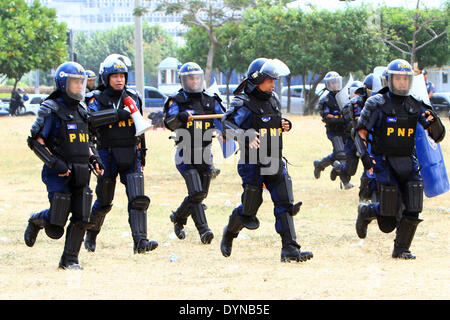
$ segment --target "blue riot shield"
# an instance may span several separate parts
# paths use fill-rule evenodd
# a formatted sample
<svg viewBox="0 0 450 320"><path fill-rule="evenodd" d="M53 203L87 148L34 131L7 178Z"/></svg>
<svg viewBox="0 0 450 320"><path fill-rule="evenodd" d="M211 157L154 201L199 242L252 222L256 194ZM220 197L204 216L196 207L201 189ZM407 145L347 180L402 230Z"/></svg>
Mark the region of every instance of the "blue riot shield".
<svg viewBox="0 0 450 320"><path fill-rule="evenodd" d="M439 144L437 144L428 136L428 132L418 123L416 133L416 152L419 163L421 167L421 173L424 184L424 193L429 198L437 196L446 192L450 189L450 186L442 152Z"/></svg>

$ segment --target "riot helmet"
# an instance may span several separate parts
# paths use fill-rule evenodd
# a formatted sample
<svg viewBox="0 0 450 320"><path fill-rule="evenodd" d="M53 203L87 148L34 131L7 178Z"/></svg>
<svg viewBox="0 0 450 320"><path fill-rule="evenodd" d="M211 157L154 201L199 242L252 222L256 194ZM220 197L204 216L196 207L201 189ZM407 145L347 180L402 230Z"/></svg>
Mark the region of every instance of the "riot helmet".
<svg viewBox="0 0 450 320"><path fill-rule="evenodd" d="M338 73L334 71L331 71L327 73L324 78L326 88L330 91L333 92L337 92L341 90L342 88L342 78Z"/></svg>
<svg viewBox="0 0 450 320"><path fill-rule="evenodd" d="M373 95L372 94L373 82L373 73L370 73L370 74L366 76L363 83L369 96Z"/></svg>
<svg viewBox="0 0 450 320"><path fill-rule="evenodd" d="M397 95L405 96L409 95L410 90L412 86L414 76L414 72L410 64L406 60L400 59L396 59L389 63L387 70L387 77L389 90L393 93Z"/></svg>
<svg viewBox="0 0 450 320"><path fill-rule="evenodd" d="M57 68L55 76L55 82L57 90L67 94L71 98L75 100L80 101L84 100L86 89L87 77L84 68L79 64L75 62L70 61L62 64Z"/></svg>
<svg viewBox="0 0 450 320"><path fill-rule="evenodd" d="M204 77L204 73L201 67L197 63L191 62L187 62L181 66L178 72L181 85L183 89L186 93L198 93L203 92L205 84Z"/></svg>
<svg viewBox="0 0 450 320"><path fill-rule="evenodd" d="M349 97L352 98L355 94L359 94L364 95L366 91L365 89L366 89L364 85L361 81L353 81L348 88Z"/></svg>
<svg viewBox="0 0 450 320"><path fill-rule="evenodd" d="M99 71L99 75L101 79L102 84L107 87L109 84L109 78L111 74L119 73L123 73L125 76L125 85L128 81L128 67L131 66L131 61L128 57L118 54L111 54L101 63Z"/></svg>
<svg viewBox="0 0 450 320"><path fill-rule="evenodd" d="M87 80L87 86L89 90L93 90L95 86L95 81L97 78L96 73L91 70L86 70Z"/></svg>
<svg viewBox="0 0 450 320"><path fill-rule="evenodd" d="M263 83L265 79L269 78L275 80L282 76L286 76L290 74L290 70L286 64L280 60L276 59L258 58L253 61L250 64L247 72L246 77L234 92L235 95L245 88L251 93L258 85Z"/></svg>

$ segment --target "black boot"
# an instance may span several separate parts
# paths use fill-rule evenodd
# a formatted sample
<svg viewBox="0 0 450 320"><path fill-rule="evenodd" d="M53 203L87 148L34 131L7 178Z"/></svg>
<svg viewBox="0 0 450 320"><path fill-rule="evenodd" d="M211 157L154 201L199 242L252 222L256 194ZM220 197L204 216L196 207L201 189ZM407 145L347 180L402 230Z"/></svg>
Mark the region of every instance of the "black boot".
<svg viewBox="0 0 450 320"><path fill-rule="evenodd" d="M409 249L412 241L414 237L418 224L424 220L412 217L403 216L397 226L396 235L394 242L394 247L392 255L393 258L398 258L407 260L416 258L416 256L411 253Z"/></svg>
<svg viewBox="0 0 450 320"><path fill-rule="evenodd" d="M185 197L183 201L176 211L172 212L171 216L170 214L170 219L173 224L174 222L174 232L179 239L184 239L185 237L185 232L184 227L187 223L187 219L191 213L191 204L189 200L189 197Z"/></svg>
<svg viewBox="0 0 450 320"><path fill-rule="evenodd" d="M302 262L310 259L313 257L313 253L309 251L300 251L300 245L296 241L296 235L292 216L286 212L277 216L277 220L280 222L281 228L280 234L282 241L281 258L281 262L288 262L293 261Z"/></svg>
<svg viewBox="0 0 450 320"><path fill-rule="evenodd" d="M321 161L317 160L313 162L314 166L314 177L319 180L321 172L322 171L328 166L331 165L331 161L328 155L327 157L324 157Z"/></svg>
<svg viewBox="0 0 450 320"><path fill-rule="evenodd" d="M232 213L229 217L229 222L227 226L223 230L223 234L220 246L221 251L224 257L230 257L232 249L232 244L233 240L237 237L240 231L243 227L238 216L238 212L235 208Z"/></svg>
<svg viewBox="0 0 450 320"><path fill-rule="evenodd" d="M204 244L210 244L214 236L213 232L210 229L207 223L206 216L203 208L202 203L192 203L191 208L192 211L191 216L199 233L201 241Z"/></svg>
<svg viewBox="0 0 450 320"><path fill-rule="evenodd" d="M374 204L359 204L358 209L358 214L356 222L356 232L359 238L363 239L366 238L367 234L367 228L369 223L376 218L377 214Z"/></svg>
<svg viewBox="0 0 450 320"><path fill-rule="evenodd" d="M147 239L147 212L142 210L138 210L130 209L129 212L129 222L132 233L132 235L134 242L134 253L139 253L139 254L154 250L158 247L158 243L155 241Z"/></svg>
<svg viewBox="0 0 450 320"><path fill-rule="evenodd" d="M25 231L24 235L24 239L27 246L32 247L35 243L38 234L40 230L44 227L46 223L44 219L40 217L40 213L38 212L36 213L32 213L28 221L28 225Z"/></svg>
<svg viewBox="0 0 450 320"><path fill-rule="evenodd" d="M78 257L81 246L86 229L85 223L77 222L70 222L67 228L66 233L66 239L63 254L60 260L59 264L59 268L73 270L82 270L83 268L79 263Z"/></svg>
<svg viewBox="0 0 450 320"><path fill-rule="evenodd" d="M341 175L343 172L343 164L340 162L336 160L333 164L332 167L333 167L330 173L330 179L333 181L335 181L337 176Z"/></svg>
<svg viewBox="0 0 450 320"><path fill-rule="evenodd" d="M103 224L106 214L111 210L112 206L108 206L96 212L95 215L91 215L90 221L94 226L89 229L86 231L86 235L84 241L84 245L88 252L94 252L96 248L96 240L97 236L99 233Z"/></svg>

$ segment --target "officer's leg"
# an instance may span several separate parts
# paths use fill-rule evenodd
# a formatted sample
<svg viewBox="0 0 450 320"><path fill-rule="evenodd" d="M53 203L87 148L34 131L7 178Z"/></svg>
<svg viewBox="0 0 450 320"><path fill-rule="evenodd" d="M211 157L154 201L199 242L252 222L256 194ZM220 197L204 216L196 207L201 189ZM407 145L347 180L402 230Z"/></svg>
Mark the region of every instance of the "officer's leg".
<svg viewBox="0 0 450 320"><path fill-rule="evenodd" d="M281 261L284 262L295 261L299 262L311 259L313 256L312 252L306 251L300 251L301 246L297 243L293 215L296 215L300 209L301 202L294 204L292 181L286 170L283 167L283 170L276 180L272 182L266 182L266 186L270 192L272 200L274 203L274 212L276 220L275 227L276 230L280 235L282 243L281 256Z"/></svg>
<svg viewBox="0 0 450 320"><path fill-rule="evenodd" d="M86 232L85 243L85 248L90 252L94 252L96 248L96 238L100 231L102 226L105 219L106 214L111 211L112 207L112 201L113 201L116 183L116 177L107 177L99 176L97 181L96 192L97 199L92 207L92 211L90 220L93 226Z"/></svg>
<svg viewBox="0 0 450 320"><path fill-rule="evenodd" d="M229 221L227 225L224 229L221 243L220 248L223 256L228 257L231 255L232 247L232 243L244 226L243 226L239 217L239 210L242 210L242 205L238 206L240 207L234 209L232 213L229 217Z"/></svg>
<svg viewBox="0 0 450 320"><path fill-rule="evenodd" d="M331 165L334 161L334 157L333 154L331 154L325 157L320 160L316 160L313 162L314 168L314 177L317 179L321 178L320 177L321 172L327 167Z"/></svg>
<svg viewBox="0 0 450 320"><path fill-rule="evenodd" d="M25 242L27 246L32 247L35 243L39 230L45 227L45 231L48 236L53 239L60 239L64 233L64 228L70 211L71 201L71 193L65 193L55 192L49 194L50 202L50 207L48 210L44 210L38 213L34 213L30 216L24 236Z"/></svg>
<svg viewBox="0 0 450 320"><path fill-rule="evenodd" d="M144 253L155 249L159 244L155 241L151 241L147 239L147 212L150 202L150 198L144 195L144 176L142 172L138 172L134 173L128 173L126 176L126 187L129 203L128 201L129 222L134 242L134 253ZM123 178L123 174L121 172L121 182Z"/></svg>
<svg viewBox="0 0 450 320"><path fill-rule="evenodd" d="M206 198L211 180L210 172L200 175L197 169L188 169L182 173L188 190L188 203L191 205L185 209L190 210L192 217L200 236L202 243L209 244L212 240L214 236L212 232L209 228L207 222L202 201ZM180 217L182 212L178 211L176 217Z"/></svg>
<svg viewBox="0 0 450 320"><path fill-rule="evenodd" d="M92 196L92 191L87 185L86 187L74 189L72 195L72 204L71 208L72 214L71 220L67 228L64 250L59 263L59 267L65 269L83 269L78 260L79 253L86 230L93 225L89 223L93 194Z"/></svg>
<svg viewBox="0 0 450 320"><path fill-rule="evenodd" d="M403 189L403 201L405 205L405 209L401 218L397 226L396 235L394 242L394 249L392 254L392 258L411 259L417 258L411 253L409 249L415 234L418 224L424 220L418 218L419 214L422 210L423 204L423 180L415 180L406 182L406 183Z"/></svg>

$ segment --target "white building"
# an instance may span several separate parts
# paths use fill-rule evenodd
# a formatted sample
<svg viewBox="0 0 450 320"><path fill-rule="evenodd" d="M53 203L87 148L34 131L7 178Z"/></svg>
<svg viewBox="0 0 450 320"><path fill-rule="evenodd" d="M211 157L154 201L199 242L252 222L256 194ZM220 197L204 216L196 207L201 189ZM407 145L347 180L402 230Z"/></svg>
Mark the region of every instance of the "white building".
<svg viewBox="0 0 450 320"><path fill-rule="evenodd" d="M449 65L441 67L437 68L438 67L426 68L426 69L428 73L428 80L432 82L435 86L436 92L450 92L450 84L449 80L450 76L450 65Z"/></svg>
<svg viewBox="0 0 450 320"><path fill-rule="evenodd" d="M90 32L108 30L119 25L134 24L134 19L133 12L135 5L135 0L39 0L43 6L56 9L58 21L67 23L69 29L75 31L85 31ZM188 28L180 23L183 14L166 15L164 11L153 12L161 1L146 1L142 0L142 5L148 8L148 12L142 18L152 24L158 24L173 37L179 44L183 43L183 39L182 35L188 31ZM27 4L32 4L35 0L26 0Z"/></svg>

